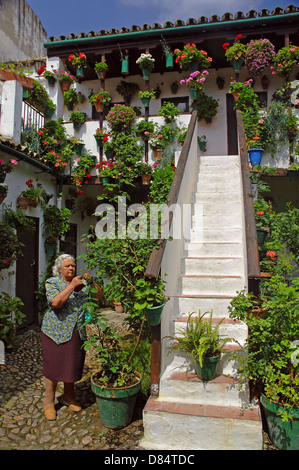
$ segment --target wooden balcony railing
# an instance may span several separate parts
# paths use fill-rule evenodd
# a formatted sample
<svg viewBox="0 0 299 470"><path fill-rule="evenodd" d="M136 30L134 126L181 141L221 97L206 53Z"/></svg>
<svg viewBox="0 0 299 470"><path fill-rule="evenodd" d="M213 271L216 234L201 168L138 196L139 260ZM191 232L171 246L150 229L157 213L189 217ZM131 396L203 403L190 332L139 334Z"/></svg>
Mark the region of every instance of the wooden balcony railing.
<svg viewBox="0 0 299 470"><path fill-rule="evenodd" d="M260 278L260 270L258 244L253 199L251 184L249 177L250 172L244 126L241 112L238 108L236 111L237 123L237 128L239 143L239 148L241 163L241 168L243 189L244 205L245 227L247 267L248 291L258 295Z"/></svg>

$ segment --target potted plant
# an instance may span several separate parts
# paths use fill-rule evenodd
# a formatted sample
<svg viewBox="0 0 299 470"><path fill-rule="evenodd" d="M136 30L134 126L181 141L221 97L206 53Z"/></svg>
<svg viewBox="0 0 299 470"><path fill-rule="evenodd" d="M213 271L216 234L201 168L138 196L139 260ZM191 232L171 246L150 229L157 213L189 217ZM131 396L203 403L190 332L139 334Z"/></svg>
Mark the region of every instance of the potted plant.
<svg viewBox="0 0 299 470"><path fill-rule="evenodd" d="M86 113L80 112L71 112L69 119L69 121L73 123L74 129L77 130L86 122Z"/></svg>
<svg viewBox="0 0 299 470"><path fill-rule="evenodd" d="M27 189L21 192L20 196L28 200L29 206L36 207L41 204L41 208L44 209L44 208L48 202L51 196L45 191L41 184L37 184L35 187L31 178L26 181Z"/></svg>
<svg viewBox="0 0 299 470"><path fill-rule="evenodd" d="M206 78L209 74L210 73L206 70L202 71L203 72L197 71L191 72L190 76L186 79L182 79L179 84L186 84L190 89L190 95L192 99L196 99L198 95L198 92L202 90L203 86L204 81L205 82Z"/></svg>
<svg viewBox="0 0 299 470"><path fill-rule="evenodd" d="M142 71L143 75L143 79L148 80L152 70L154 68L155 60L150 53L142 53L138 59L136 61Z"/></svg>
<svg viewBox="0 0 299 470"><path fill-rule="evenodd" d="M95 106L97 112L102 112L104 108L104 106L108 106L110 104L111 100L111 98L108 92L104 90L101 90L100 92L96 94L92 94L89 98L89 103Z"/></svg>
<svg viewBox="0 0 299 470"><path fill-rule="evenodd" d="M206 51L197 49L196 45L188 43L184 46L183 50L175 49L174 52L176 56L175 63L178 63L181 69L185 70L190 69L190 72L194 72L196 70L200 70L209 68L211 64L212 60L208 55Z"/></svg>
<svg viewBox="0 0 299 470"><path fill-rule="evenodd" d="M135 92L139 90L139 85L135 83L131 82L128 82L124 80L122 80L117 84L116 88L116 92L121 95L124 99L124 104L129 105L131 101L132 96L136 93Z"/></svg>
<svg viewBox="0 0 299 470"><path fill-rule="evenodd" d="M207 142L206 137L205 135L201 136L198 136L197 141L198 139L198 144L201 151L206 151L206 146Z"/></svg>
<svg viewBox="0 0 299 470"><path fill-rule="evenodd" d="M240 41L242 34L238 34L235 39L235 43L231 46L228 42L224 43L222 47L226 51L225 54L227 61L232 64L233 67L235 71L240 71L245 58L246 52L246 45L242 44Z"/></svg>
<svg viewBox="0 0 299 470"><path fill-rule="evenodd" d="M109 137L111 137L111 134L108 133L104 130L100 128L97 128L95 132L94 136L99 146L100 147L108 141Z"/></svg>
<svg viewBox="0 0 299 470"><path fill-rule="evenodd" d="M297 179L299 172L299 164L292 163L289 167L288 170L288 176L291 182L297 181L295 180Z"/></svg>
<svg viewBox="0 0 299 470"><path fill-rule="evenodd" d="M76 90L72 88L68 89L70 90L64 92L64 103L66 106L68 110L72 111L75 104L78 102L78 98Z"/></svg>
<svg viewBox="0 0 299 470"><path fill-rule="evenodd" d="M106 119L112 131L120 132L124 132L128 133L131 129L137 118L136 114L132 107L124 105L120 105L116 104L110 110L106 117Z"/></svg>
<svg viewBox="0 0 299 470"><path fill-rule="evenodd" d="M263 39L251 40L247 45L245 57L245 64L251 76L255 77L261 75L273 62L275 55L275 47L268 39L264 38Z"/></svg>
<svg viewBox="0 0 299 470"><path fill-rule="evenodd" d="M268 306L267 316L262 321L252 315L246 316L245 320L249 330L249 335L243 349L245 354L239 355L238 372L241 382L252 382L260 396L260 402L263 407L270 439L276 447L282 450L298 450L299 423L298 366L298 342L299 332L298 309L298 292L299 288L298 277L288 282L279 276L274 276L266 282L263 291L264 296L267 300Z"/></svg>
<svg viewBox="0 0 299 470"><path fill-rule="evenodd" d="M172 82L170 86L171 92L174 94L176 94L178 90L179 84L180 83L176 80Z"/></svg>
<svg viewBox="0 0 299 470"><path fill-rule="evenodd" d="M46 236L45 244L46 254L49 256L54 256L56 251L57 245L57 241L69 230L70 226L70 217L71 211L66 208L59 209L56 205L48 205L43 209L44 220L43 225Z"/></svg>
<svg viewBox="0 0 299 470"><path fill-rule="evenodd" d="M139 97L140 97L142 102L145 107L149 107L150 98L151 99L155 99L155 92L153 91L149 91L145 90L147 91L139 91Z"/></svg>
<svg viewBox="0 0 299 470"><path fill-rule="evenodd" d="M129 73L129 55L128 50L125 50L125 55L120 49L121 63L121 74L124 75L128 75Z"/></svg>
<svg viewBox="0 0 299 470"><path fill-rule="evenodd" d="M76 72L78 78L84 76L84 68L88 67L87 66L87 58L85 54L81 52L78 55L74 54L70 55L68 59L68 61L72 63L72 65L76 66L77 69Z"/></svg>
<svg viewBox="0 0 299 470"><path fill-rule="evenodd" d="M213 326L212 315L212 311L208 320L203 319L207 312L201 314L199 310L199 315L195 317L191 312L188 317L187 324L185 329L179 329L178 334L168 338L173 342L170 348L169 353L174 350L178 350L186 352L195 363L195 368L198 378L204 381L210 381L216 376L216 369L221 357L221 353L225 352L224 345L228 342L233 340L228 337L224 337L220 335L219 330L221 324L223 320Z"/></svg>
<svg viewBox="0 0 299 470"><path fill-rule="evenodd" d="M74 151L77 155L82 155L82 154L84 147L84 141L81 139L75 136L74 136L69 139L70 144Z"/></svg>
<svg viewBox="0 0 299 470"><path fill-rule="evenodd" d="M152 136L155 130L155 126L153 122L145 119L141 119L143 120L139 120L135 127L135 129L136 135L141 137L142 139L147 140Z"/></svg>
<svg viewBox="0 0 299 470"><path fill-rule="evenodd" d="M54 72L49 70L45 70L43 73L43 75L47 80L49 87L54 87L56 80L55 74Z"/></svg>
<svg viewBox="0 0 299 470"><path fill-rule="evenodd" d="M219 104L217 99L216 99L211 96L209 96L201 90L199 90L197 96L197 107L198 121L205 119L206 122L209 123L211 122L213 115L214 117L217 113Z"/></svg>
<svg viewBox="0 0 299 470"><path fill-rule="evenodd" d="M2 183L5 181L6 175L7 173L11 173L16 165L18 165L17 161L13 159L10 159L10 160L6 162L2 159L0 159L0 183Z"/></svg>
<svg viewBox="0 0 299 470"><path fill-rule="evenodd" d="M170 47L167 43L163 36L161 36L162 38L160 41L162 48L163 53L165 57L166 63L166 69L172 69L173 67L173 53Z"/></svg>
<svg viewBox="0 0 299 470"><path fill-rule="evenodd" d="M54 70L54 73L57 80L60 84L62 92L63 91L67 91L70 87L72 83L76 82L76 77L72 75L68 72L63 70Z"/></svg>
<svg viewBox="0 0 299 470"><path fill-rule="evenodd" d="M173 104L175 103L169 102L164 102L162 106L159 110L158 112L158 116L162 116L164 118L164 122L168 124L174 122L175 118L180 114L180 109Z"/></svg>
<svg viewBox="0 0 299 470"><path fill-rule="evenodd" d="M95 327L95 334L91 334L84 343L84 349L93 351L95 359L101 363L100 371L93 373L91 380L91 387L96 397L96 400L101 420L104 426L113 429L120 429L126 427L131 423L137 395L141 387L141 375L134 371L131 362L133 354L129 352L120 335L112 328L108 324L108 320L102 313L98 311L98 304L94 302L89 301L86 305L89 318L85 324Z"/></svg>
<svg viewBox="0 0 299 470"><path fill-rule="evenodd" d="M279 50L274 58L272 69L272 74L276 74L281 77L286 81L288 81L288 78L294 69L297 65L299 60L299 47L291 44L290 45L283 47Z"/></svg>
<svg viewBox="0 0 299 470"><path fill-rule="evenodd" d="M105 62L107 61L99 61L101 62L96 62L95 65L94 69L100 79L104 79L108 70L108 64Z"/></svg>
<svg viewBox="0 0 299 470"><path fill-rule="evenodd" d="M0 292L0 335L1 339L4 343L6 349L12 348L17 342L18 337L17 334L17 329L23 322L26 316L20 309L25 305L19 297L12 297L5 292Z"/></svg>
<svg viewBox="0 0 299 470"><path fill-rule="evenodd" d="M22 248L25 246L19 241L15 230L10 227L7 222L0 222L0 237L1 241L0 248L0 270L6 269L10 267L14 262L17 259L18 255L22 253Z"/></svg>
<svg viewBox="0 0 299 470"><path fill-rule="evenodd" d="M72 172L72 177L76 185L76 186L80 186L83 181L87 182L91 175L90 173L92 169L95 165L94 157L88 154L81 154L81 156L75 159L75 165Z"/></svg>
<svg viewBox="0 0 299 470"><path fill-rule="evenodd" d="M165 281L161 278L154 282L148 281L141 278L136 281L134 296L134 308L138 311L145 311L147 319L149 325L154 326L160 324L161 320L161 315L166 302L165 291Z"/></svg>
<svg viewBox="0 0 299 470"><path fill-rule="evenodd" d="M150 183L152 171L152 167L149 163L143 162L139 162L138 165L138 172L141 176L143 185L149 185Z"/></svg>
<svg viewBox="0 0 299 470"><path fill-rule="evenodd" d="M159 128L156 133L152 136L149 142L150 143L150 147L153 149L154 153L155 160L157 161L161 160L162 151L166 146L165 137L162 132L162 128Z"/></svg>
<svg viewBox="0 0 299 470"><path fill-rule="evenodd" d="M6 197L8 192L8 186L6 185L0 184L0 203L1 205L3 201Z"/></svg>

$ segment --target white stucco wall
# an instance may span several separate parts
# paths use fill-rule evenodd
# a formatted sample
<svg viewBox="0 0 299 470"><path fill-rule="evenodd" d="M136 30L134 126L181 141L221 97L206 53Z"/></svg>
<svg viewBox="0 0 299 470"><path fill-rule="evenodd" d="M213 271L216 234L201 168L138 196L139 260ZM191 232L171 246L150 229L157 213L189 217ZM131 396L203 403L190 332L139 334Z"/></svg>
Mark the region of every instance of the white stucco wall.
<svg viewBox="0 0 299 470"><path fill-rule="evenodd" d="M0 0L0 52L1 62L6 62L34 58L45 57L46 53L43 44L47 38L47 34L39 19L25 0Z"/></svg>

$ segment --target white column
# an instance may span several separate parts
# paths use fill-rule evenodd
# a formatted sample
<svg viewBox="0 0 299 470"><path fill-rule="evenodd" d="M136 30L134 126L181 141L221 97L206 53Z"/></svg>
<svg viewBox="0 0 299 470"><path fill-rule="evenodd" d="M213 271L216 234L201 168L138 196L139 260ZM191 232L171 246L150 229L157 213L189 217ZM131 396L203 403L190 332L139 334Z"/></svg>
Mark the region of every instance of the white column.
<svg viewBox="0 0 299 470"><path fill-rule="evenodd" d="M21 138L21 119L22 111L23 89L22 85L16 80L8 80L3 83L1 109L0 130L0 134L13 140L18 143L20 142Z"/></svg>

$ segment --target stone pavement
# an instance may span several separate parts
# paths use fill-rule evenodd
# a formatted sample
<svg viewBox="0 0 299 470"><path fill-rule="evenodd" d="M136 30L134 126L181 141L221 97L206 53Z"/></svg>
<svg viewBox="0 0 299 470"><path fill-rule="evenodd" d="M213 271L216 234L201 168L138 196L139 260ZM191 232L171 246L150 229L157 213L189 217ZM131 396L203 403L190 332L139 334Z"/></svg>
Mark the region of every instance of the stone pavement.
<svg viewBox="0 0 299 470"><path fill-rule="evenodd" d="M142 410L145 403L137 400L132 423L126 428L119 430L110 430L102 425L96 403L90 385L90 377L92 370L87 358L82 380L75 385L76 398L82 407L82 412L76 413L64 406L57 405L57 417L55 421L47 421L43 413L44 379L42 372L42 354L39 328L35 327L20 336L18 347L6 353L4 365L0 365L0 450L127 450L138 450L140 441L143 435ZM63 384L58 384L56 397L63 393Z"/></svg>

